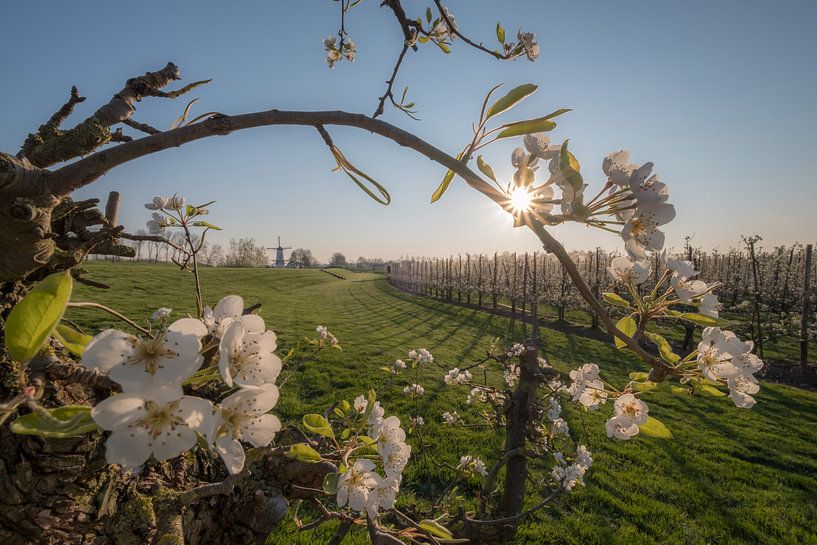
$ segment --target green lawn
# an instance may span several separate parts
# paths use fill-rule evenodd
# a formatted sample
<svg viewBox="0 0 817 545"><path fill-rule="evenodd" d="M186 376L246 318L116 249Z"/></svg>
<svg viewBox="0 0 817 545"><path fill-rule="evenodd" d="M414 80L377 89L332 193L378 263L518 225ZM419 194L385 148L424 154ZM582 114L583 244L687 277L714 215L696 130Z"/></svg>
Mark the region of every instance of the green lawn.
<svg viewBox="0 0 817 545"><path fill-rule="evenodd" d="M628 442L615 442L605 437L603 425L611 407L584 416L584 426L575 410L571 415L571 426L591 448L595 462L584 487L526 521L516 543L603 544L817 544L817 395L782 385L764 384L754 410L736 409L727 398L679 397L666 392L651 392L645 396L653 414L671 428L675 439L667 441L638 437ZM278 334L283 351L323 323L342 340L343 352L332 351L302 365L285 383L276 412L291 423L306 412L320 412L337 399L350 399L374 386L389 414L408 416L410 409L401 389L412 380L406 375L391 379L379 369L413 348L426 347L448 369L481 356L492 337L499 336L511 343L522 336L518 324L512 331L506 318L396 291L380 275L345 272L345 281L319 271L278 270L204 269L202 273L206 301L213 305L223 294L240 293L248 304L262 302L261 315ZM107 292L78 285L73 300L98 300L141 320L161 305L172 307L176 317L193 310L192 276L163 265L88 263L89 276L113 286ZM445 386L437 367L422 370L420 379L426 390L421 406L429 416L423 433L435 446L434 457L454 463L466 452L489 460L502 438L494 432L453 429L438 424L441 412L455 409L478 423L473 409L464 404L468 389ZM597 362L608 380L622 385L628 372L642 368L606 343L543 328L543 355L562 372L585 362ZM447 484L447 474L420 457L414 457L406 471L403 499L434 497ZM299 535L289 522L268 543L325 543L331 531ZM91 330L112 324L107 314L73 308L68 317ZM343 543L366 543L361 532L352 535Z"/></svg>

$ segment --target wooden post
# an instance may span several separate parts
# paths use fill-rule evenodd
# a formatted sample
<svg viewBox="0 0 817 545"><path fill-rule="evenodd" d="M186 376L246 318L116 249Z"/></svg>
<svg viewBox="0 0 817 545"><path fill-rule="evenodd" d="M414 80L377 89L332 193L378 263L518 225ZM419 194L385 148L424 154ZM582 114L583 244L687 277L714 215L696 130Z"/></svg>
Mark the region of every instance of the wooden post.
<svg viewBox="0 0 817 545"><path fill-rule="evenodd" d="M525 315L528 286L527 282L528 280L529 267L528 256L526 251L525 255L522 284L522 300L521 313L523 329L524 331L526 329L525 324Z"/></svg>
<svg viewBox="0 0 817 545"><path fill-rule="evenodd" d="M513 270L513 276L511 294L511 319L513 320L515 316L516 307L516 303L517 287L518 286L517 279L518 274L517 267L517 258L516 253L514 253L512 262Z"/></svg>
<svg viewBox="0 0 817 545"><path fill-rule="evenodd" d="M538 312L538 299L537 276L537 255L535 251L533 254L532 289L531 305L532 325L532 339L539 339Z"/></svg>
<svg viewBox="0 0 817 545"><path fill-rule="evenodd" d="M470 254L466 254L466 300L467 304L471 305L471 290L470 281L471 273L470 258Z"/></svg>
<svg viewBox="0 0 817 545"><path fill-rule="evenodd" d="M494 256L492 288L492 306L493 310L497 310L497 289L498 267L498 254L495 252Z"/></svg>
<svg viewBox="0 0 817 545"><path fill-rule="evenodd" d="M458 298L458 303L462 303L462 262L461 255L458 255L458 271L457 276Z"/></svg>
<svg viewBox="0 0 817 545"><path fill-rule="evenodd" d="M116 191L111 191L109 194L105 210L105 216L112 227L116 227L118 224L118 214L121 198L121 194Z"/></svg>
<svg viewBox="0 0 817 545"><path fill-rule="evenodd" d="M482 265L483 257L481 253L478 257L478 278L477 282L478 290L478 308L481 308L482 304L484 289L482 282Z"/></svg>
<svg viewBox="0 0 817 545"><path fill-rule="evenodd" d="M758 354L762 360L764 356L763 343L763 335L761 311L761 297L757 261L757 257L755 251L755 244L757 239L751 236L747 241L751 259L754 297L754 309L757 331L756 343L758 347Z"/></svg>
<svg viewBox="0 0 817 545"><path fill-rule="evenodd" d="M806 374L808 367L808 324L810 315L809 300L810 277L812 262L813 244L808 244L806 248L802 304L801 326L800 357L801 373Z"/></svg>

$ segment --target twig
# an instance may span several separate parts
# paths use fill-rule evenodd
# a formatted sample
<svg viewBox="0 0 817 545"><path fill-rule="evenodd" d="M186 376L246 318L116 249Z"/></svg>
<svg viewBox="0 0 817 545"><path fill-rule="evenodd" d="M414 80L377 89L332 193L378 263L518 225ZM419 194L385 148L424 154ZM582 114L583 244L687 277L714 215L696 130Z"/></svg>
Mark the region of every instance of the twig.
<svg viewBox="0 0 817 545"><path fill-rule="evenodd" d="M73 308L90 308L104 311L127 323L144 334L153 339L153 334L149 331L117 311L99 303L89 302L69 302L66 307Z"/></svg>
<svg viewBox="0 0 817 545"><path fill-rule="evenodd" d="M393 85L402 62L409 47L408 43L404 43L403 47L399 55L390 78L387 82L387 87L385 93L379 98L379 102L377 108L371 117L376 118L384 113L384 105L387 98L395 105L395 102L392 91Z"/></svg>

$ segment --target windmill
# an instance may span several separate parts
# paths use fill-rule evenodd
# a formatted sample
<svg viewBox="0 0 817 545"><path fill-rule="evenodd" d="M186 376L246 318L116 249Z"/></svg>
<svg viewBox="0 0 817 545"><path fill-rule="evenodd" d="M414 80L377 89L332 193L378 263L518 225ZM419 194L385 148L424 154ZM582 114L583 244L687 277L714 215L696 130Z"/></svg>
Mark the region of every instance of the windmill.
<svg viewBox="0 0 817 545"><path fill-rule="evenodd" d="M276 250L276 256L274 266L274 268L285 268L286 266L284 255L284 250L288 250L292 247L282 247L281 244L280 235L278 238L278 247L265 248L268 250Z"/></svg>

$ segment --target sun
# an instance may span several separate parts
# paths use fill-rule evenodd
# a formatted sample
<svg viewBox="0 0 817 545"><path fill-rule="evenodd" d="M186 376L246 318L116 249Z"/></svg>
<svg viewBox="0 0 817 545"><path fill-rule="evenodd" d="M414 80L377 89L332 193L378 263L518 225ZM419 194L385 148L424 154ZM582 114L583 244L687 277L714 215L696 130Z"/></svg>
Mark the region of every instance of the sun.
<svg viewBox="0 0 817 545"><path fill-rule="evenodd" d="M521 187L514 189L510 196L511 207L518 212L529 210L533 197L533 196L526 188Z"/></svg>

